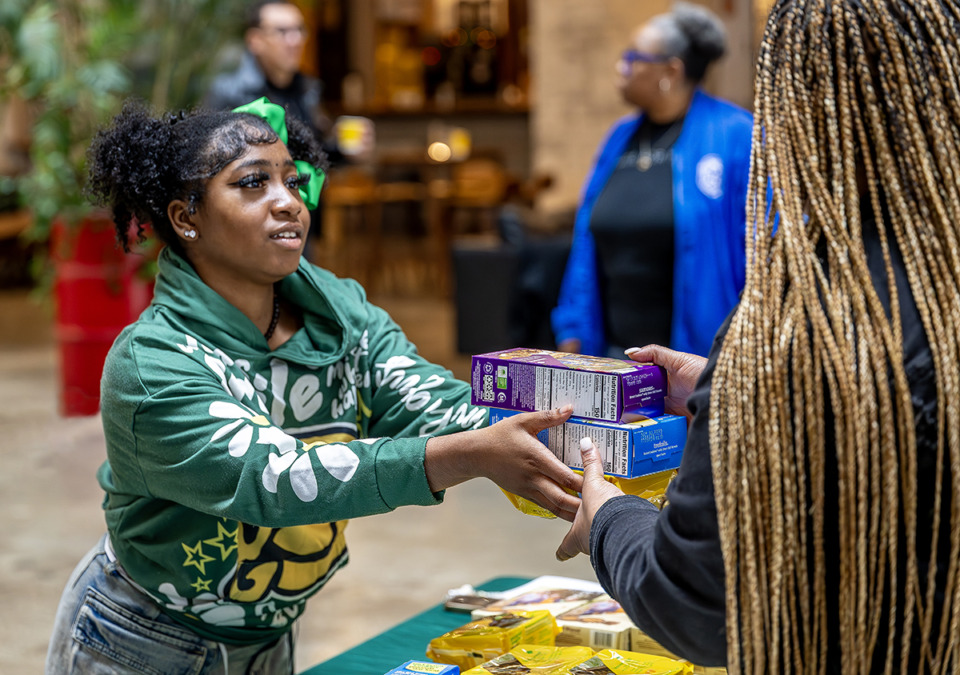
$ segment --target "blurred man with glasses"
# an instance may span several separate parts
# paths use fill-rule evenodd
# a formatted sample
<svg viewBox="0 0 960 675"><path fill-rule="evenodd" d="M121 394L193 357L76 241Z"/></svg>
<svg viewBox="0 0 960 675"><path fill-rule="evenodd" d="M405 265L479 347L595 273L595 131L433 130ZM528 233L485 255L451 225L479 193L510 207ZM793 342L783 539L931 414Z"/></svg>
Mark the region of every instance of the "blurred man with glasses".
<svg viewBox="0 0 960 675"><path fill-rule="evenodd" d="M324 142L330 131L330 123L321 111L321 82L302 73L300 69L308 33L302 12L295 4L284 0L261 0L249 5L245 34L245 51L237 70L219 75L214 79L205 101L206 107L213 109L231 109L263 96L287 109L288 113L311 125ZM333 149L329 143L325 143L325 150Z"/></svg>
<svg viewBox="0 0 960 675"><path fill-rule="evenodd" d="M350 150L338 147L336 127L324 113L321 106L322 82L300 71L308 33L303 14L297 5L287 0L259 0L249 5L244 38L246 47L239 65L235 70L217 76L213 81L204 102L206 108L229 110L264 96L272 102L283 106L287 112L310 125L317 135L331 163L335 166L345 160L363 161L373 150L373 124L364 118L351 118L353 129L362 137ZM321 234L321 209L312 211L311 240ZM307 245L308 256L312 247Z"/></svg>

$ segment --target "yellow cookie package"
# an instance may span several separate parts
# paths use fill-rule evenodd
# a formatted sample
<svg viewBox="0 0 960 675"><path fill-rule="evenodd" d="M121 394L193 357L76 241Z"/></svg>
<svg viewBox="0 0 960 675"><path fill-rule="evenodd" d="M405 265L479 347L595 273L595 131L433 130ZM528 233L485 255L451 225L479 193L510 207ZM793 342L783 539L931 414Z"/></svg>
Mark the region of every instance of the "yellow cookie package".
<svg viewBox="0 0 960 675"><path fill-rule="evenodd" d="M518 645L553 646L556 636L560 631L555 619L548 611L538 610L528 612L520 611L494 615L469 622L430 641L426 654L432 661L459 666L463 670L472 668L507 652Z"/></svg>
<svg viewBox="0 0 960 675"><path fill-rule="evenodd" d="M522 645L512 649L508 652L462 673L462 675L499 675L509 673L528 673L532 675L566 675L571 667L593 657L594 651L586 646L557 647Z"/></svg>
<svg viewBox="0 0 960 675"><path fill-rule="evenodd" d="M649 500L661 509L663 505L667 487L676 474L676 470L672 469L666 471L630 479L605 474L604 479L620 488L626 494L636 495ZM520 511L525 514L546 518L555 518L555 515L536 504L524 498L503 490L509 501ZM574 469L581 474L582 470Z"/></svg>
<svg viewBox="0 0 960 675"><path fill-rule="evenodd" d="M598 675L602 674L619 675L690 675L694 672L692 664L687 662L663 657L628 651L607 649L596 653L592 658L574 666L568 671L569 675Z"/></svg>
<svg viewBox="0 0 960 675"><path fill-rule="evenodd" d="M691 675L694 671L689 663L657 656L618 650L604 650L597 652L584 646L562 647L542 647L521 645L504 654L466 671L461 675L503 675L519 673L528 673L532 675Z"/></svg>

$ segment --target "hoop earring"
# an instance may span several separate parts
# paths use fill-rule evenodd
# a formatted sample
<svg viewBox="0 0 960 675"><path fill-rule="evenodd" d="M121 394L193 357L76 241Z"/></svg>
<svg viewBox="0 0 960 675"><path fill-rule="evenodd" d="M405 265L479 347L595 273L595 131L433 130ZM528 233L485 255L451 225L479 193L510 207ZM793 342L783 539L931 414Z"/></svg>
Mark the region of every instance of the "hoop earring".
<svg viewBox="0 0 960 675"><path fill-rule="evenodd" d="M184 232L184 236L189 239L194 240L192 239L196 239L197 235L197 234L196 230L187 230L185 231Z"/></svg>
<svg viewBox="0 0 960 675"><path fill-rule="evenodd" d="M671 81L667 78L662 78L659 82L659 88L662 93L666 93L670 90L671 86Z"/></svg>

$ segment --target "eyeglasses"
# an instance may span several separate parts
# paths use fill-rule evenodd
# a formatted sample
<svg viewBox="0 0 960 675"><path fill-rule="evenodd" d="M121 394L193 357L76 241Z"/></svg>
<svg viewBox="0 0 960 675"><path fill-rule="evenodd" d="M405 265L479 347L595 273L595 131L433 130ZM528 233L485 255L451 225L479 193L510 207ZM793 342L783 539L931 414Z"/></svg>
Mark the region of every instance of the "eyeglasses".
<svg viewBox="0 0 960 675"><path fill-rule="evenodd" d="M647 52L643 52L633 49L625 49L621 55L620 60L628 65L632 65L635 63L663 63L670 60L673 57L663 54L658 54Z"/></svg>
<svg viewBox="0 0 960 675"><path fill-rule="evenodd" d="M626 49L622 53L620 58L617 63L617 68L621 76L628 77L632 74L634 63L647 63L649 64L662 63L669 61L672 57L662 54L656 54L647 52L643 52L633 49Z"/></svg>
<svg viewBox="0 0 960 675"><path fill-rule="evenodd" d="M281 40L304 39L307 37L307 28L303 25L286 27L282 26L260 26L260 29L266 33L278 36Z"/></svg>

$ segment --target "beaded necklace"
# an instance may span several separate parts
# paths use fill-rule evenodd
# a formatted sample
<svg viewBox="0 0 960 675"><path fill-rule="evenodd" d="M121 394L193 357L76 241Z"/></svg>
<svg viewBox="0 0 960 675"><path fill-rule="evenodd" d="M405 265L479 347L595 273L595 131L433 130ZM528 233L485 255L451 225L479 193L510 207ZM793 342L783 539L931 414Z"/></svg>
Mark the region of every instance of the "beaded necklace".
<svg viewBox="0 0 960 675"><path fill-rule="evenodd" d="M276 329L280 318L280 302L278 294L275 291L273 298L273 312L271 322L268 328L264 333L264 337L268 342L270 340Z"/></svg>

